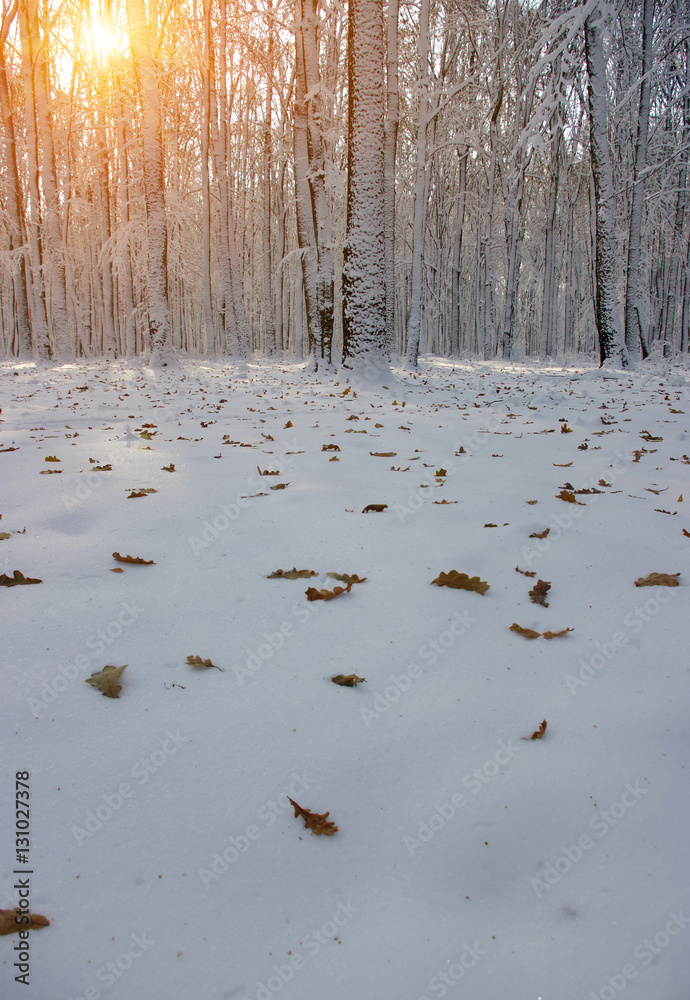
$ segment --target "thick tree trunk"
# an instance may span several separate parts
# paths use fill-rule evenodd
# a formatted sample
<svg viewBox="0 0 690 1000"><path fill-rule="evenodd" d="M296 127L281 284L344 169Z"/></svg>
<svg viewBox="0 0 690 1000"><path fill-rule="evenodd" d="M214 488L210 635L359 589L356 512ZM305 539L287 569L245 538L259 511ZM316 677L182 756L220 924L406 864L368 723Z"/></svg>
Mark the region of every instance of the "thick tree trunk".
<svg viewBox="0 0 690 1000"><path fill-rule="evenodd" d="M596 291L596 323L598 332L601 365L609 360L626 368L629 362L624 340L622 319L617 289L616 272L617 247L615 230L616 210L616 198L613 182L613 174L608 135L608 108L603 38L604 29L602 8L599 4L585 21L585 47L589 81L588 94L590 125L590 151L595 200L596 222L596 246L595 269Z"/></svg>
<svg viewBox="0 0 690 1000"><path fill-rule="evenodd" d="M383 171L384 104L384 55L381 0L350 0L348 19L348 162L347 225L343 269L343 367L356 370L366 379L377 380L385 370L389 371L386 346L386 292L384 246L384 194Z"/></svg>
<svg viewBox="0 0 690 1000"><path fill-rule="evenodd" d="M388 0L386 19L387 47L387 102L384 135L384 235L386 279L386 330L387 350L390 358L394 351L396 339L395 322L395 231L396 157L399 120L398 49L399 0Z"/></svg>
<svg viewBox="0 0 690 1000"><path fill-rule="evenodd" d="M127 11L133 60L142 110L142 149L147 228L147 299L151 357L151 364L168 364L173 361L171 325L168 300L167 269L167 224L165 200L165 181L161 105L155 66L152 53L150 35L143 0L127 0Z"/></svg>

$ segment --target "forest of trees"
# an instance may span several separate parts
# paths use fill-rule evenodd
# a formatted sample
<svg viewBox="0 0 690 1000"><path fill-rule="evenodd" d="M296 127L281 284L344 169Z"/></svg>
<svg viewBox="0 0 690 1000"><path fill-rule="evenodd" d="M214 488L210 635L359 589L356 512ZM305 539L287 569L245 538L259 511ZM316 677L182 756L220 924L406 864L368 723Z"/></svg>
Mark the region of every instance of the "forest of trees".
<svg viewBox="0 0 690 1000"><path fill-rule="evenodd" d="M688 165L690 146L690 0L584 0L576 5L560 0L261 0L4 0L0 41L1 160L0 189L0 356L62 360L186 352L211 358L265 356L312 357L317 368L350 361L363 351L416 365L419 352L454 357L565 358L584 353L626 364L652 353L674 358L690 348Z"/></svg>

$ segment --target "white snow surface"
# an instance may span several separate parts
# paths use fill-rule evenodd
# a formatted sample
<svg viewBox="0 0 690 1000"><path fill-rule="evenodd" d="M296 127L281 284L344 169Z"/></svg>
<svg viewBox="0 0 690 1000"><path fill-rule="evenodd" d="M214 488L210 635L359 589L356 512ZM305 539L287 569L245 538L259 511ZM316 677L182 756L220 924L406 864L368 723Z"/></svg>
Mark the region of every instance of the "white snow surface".
<svg viewBox="0 0 690 1000"><path fill-rule="evenodd" d="M301 365L251 362L239 374L232 365L189 363L155 373L137 364L0 365L0 399L0 572L40 578L41 585L2 588L0 908L17 905L16 871L30 870L30 909L51 921L30 936L30 989L15 981L15 934L1 939L0 994L42 1000L145 998L152 1000L420 1000L435 997L509 1000L686 1000L690 992L688 866L688 554L690 550L690 394L686 370L650 365L635 373L424 358L416 374L394 369L387 388L350 387L346 375L305 374ZM30 771L31 843L26 864L15 859L15 773ZM126 665L119 700L104 697L84 680L105 665ZM306 587L334 588L329 572L367 577L333 601L308 602ZM315 836L294 813L285 796L337 823L335 836ZM451 569L490 583L486 594L431 585ZM679 586L635 587L652 572L679 575ZM527 639L509 629L513 623L541 632L573 629L562 637ZM538 578L551 583L545 608L528 597ZM267 577L293 567L318 571L311 580ZM353 689L330 682L340 672L367 678ZM189 654L211 659L223 671L187 666ZM153 560L155 565L120 565L112 552ZM575 495L580 506L557 497L563 489L602 491ZM388 504L384 512L361 513L367 504ZM544 739L529 739L546 718Z"/></svg>

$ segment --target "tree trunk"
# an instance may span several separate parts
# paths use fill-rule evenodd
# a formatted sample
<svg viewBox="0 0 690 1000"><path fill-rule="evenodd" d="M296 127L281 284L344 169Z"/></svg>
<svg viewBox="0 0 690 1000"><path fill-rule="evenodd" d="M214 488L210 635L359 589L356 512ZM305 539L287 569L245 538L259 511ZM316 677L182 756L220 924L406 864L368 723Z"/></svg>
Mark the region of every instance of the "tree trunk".
<svg viewBox="0 0 690 1000"><path fill-rule="evenodd" d="M304 32L301 13L301 0L295 0L295 34L296 56L295 92L293 118L293 138L297 235L300 252L306 311L308 346L309 352L316 351L322 340L321 316L318 298L318 263L309 177L308 121L307 108L305 103Z"/></svg>
<svg viewBox="0 0 690 1000"><path fill-rule="evenodd" d="M202 329L202 352L210 358L215 358L215 330L213 314L211 270L211 199L209 161L210 151L211 83L210 77L212 33L211 18L211 0L203 0L203 57L200 62L200 70L202 90L202 114L200 151L201 155L202 219L202 257L203 303L204 313Z"/></svg>
<svg viewBox="0 0 690 1000"><path fill-rule="evenodd" d="M264 350L269 357L276 353L276 334L273 301L273 288L271 258L271 163L272 141L273 57L274 30L272 0L267 0L268 41L267 52L268 72L266 86L266 98L263 135L263 304L264 330Z"/></svg>
<svg viewBox="0 0 690 1000"><path fill-rule="evenodd" d="M418 50L420 74L419 85L419 103L416 156L414 212L413 229L411 289L410 310L408 324L406 361L409 366L416 369L422 328L423 308L423 261L426 226L427 192L426 160L429 101L428 89L429 85L429 22L430 0L421 0Z"/></svg>
<svg viewBox="0 0 690 1000"><path fill-rule="evenodd" d="M12 277L15 307L16 336L15 341L17 357L28 358L32 354L31 331L31 323L27 293L27 280L28 276L26 268L23 198L17 160L14 124L10 99L10 90L5 57L5 45L7 34L14 16L14 8L10 16L4 14L0 31L0 99L5 137L6 168L10 188L7 206L9 241L10 251L17 257L12 269Z"/></svg>
<svg viewBox="0 0 690 1000"><path fill-rule="evenodd" d="M384 104L384 55L381 0L350 0L348 16L348 161L347 224L343 268L343 367L356 370L365 378L373 381L385 371L389 371L386 347L386 292L384 246L384 194L383 171Z"/></svg>
<svg viewBox="0 0 690 1000"><path fill-rule="evenodd" d="M643 44L637 138L635 154L635 177L633 185L627 265L625 323L625 344L632 363L639 361L642 353L647 354L645 326L643 320L642 285L642 222L644 207L650 108L653 29L654 9L654 0L644 0L643 25Z"/></svg>
<svg viewBox="0 0 690 1000"><path fill-rule="evenodd" d="M147 297L151 358L151 364L169 364L173 361L171 324L168 299L167 270L167 225L165 199L165 183L161 104L148 24L143 0L127 0L127 13L135 72L142 109L142 148L147 230Z"/></svg>
<svg viewBox="0 0 690 1000"><path fill-rule="evenodd" d="M398 40L399 0L388 0L386 20L387 44L387 103L384 136L384 233L386 280L386 331L387 349L389 357L394 353L396 340L395 321L395 230L396 156L399 119Z"/></svg>
<svg viewBox="0 0 690 1000"><path fill-rule="evenodd" d="M468 152L467 146L463 144L457 150L459 158L458 205L454 233L451 278L451 296L450 341L449 348L451 357L459 357L464 334L463 325L463 306L461 292L461 268L463 237L463 229L465 221L465 214L467 166Z"/></svg>
<svg viewBox="0 0 690 1000"><path fill-rule="evenodd" d="M304 84L307 115L307 130L309 165L309 179L316 240L318 268L318 285L317 289L320 317L320 339L316 361L318 369L319 360L327 366L331 365L332 351L334 283L334 266L330 209L326 187L326 164L324 140L325 124L325 107L323 89L319 67L319 49L317 35L317 0L301 0L301 31L303 47Z"/></svg>
<svg viewBox="0 0 690 1000"><path fill-rule="evenodd" d="M596 322L599 339L600 360L602 365L609 360L623 367L628 367L629 363L624 341L622 320L617 291L616 272L617 249L615 228L616 202L608 134L608 109L606 75L603 40L603 9L599 4L585 20L585 40L586 58L589 81L588 98L590 125L590 150L596 217L596 245L595 268L596 292Z"/></svg>
<svg viewBox="0 0 690 1000"><path fill-rule="evenodd" d="M35 0L20 0L19 7L20 30L24 65L25 99L27 103L27 122L30 115L34 119L40 142L40 180L44 198L42 265L41 295L45 296L49 284L50 317L52 330L52 355L56 361L68 361L71 356L66 297L65 247L63 242L53 141L48 80L48 69L44 38L40 36L38 17L38 5Z"/></svg>

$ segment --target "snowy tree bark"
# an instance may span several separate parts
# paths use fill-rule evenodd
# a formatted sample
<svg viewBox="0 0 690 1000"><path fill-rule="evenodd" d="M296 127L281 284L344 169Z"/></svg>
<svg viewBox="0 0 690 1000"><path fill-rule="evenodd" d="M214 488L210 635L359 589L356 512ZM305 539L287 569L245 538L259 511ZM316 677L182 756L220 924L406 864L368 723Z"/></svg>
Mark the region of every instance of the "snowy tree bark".
<svg viewBox="0 0 690 1000"><path fill-rule="evenodd" d="M419 61L419 102L417 132L412 258L410 313L408 318L406 363L416 369L422 328L423 280L423 259L426 224L427 190L426 158L427 152L427 131L429 108L429 22L430 0L420 0L418 55Z"/></svg>
<svg viewBox="0 0 690 1000"><path fill-rule="evenodd" d="M322 341L321 320L318 299L318 264L310 188L308 179L309 171L308 129L305 85L304 52L301 23L301 0L296 0L295 17L296 53L295 93L293 115L293 136L296 224L306 310L308 349L315 352Z"/></svg>
<svg viewBox="0 0 690 1000"><path fill-rule="evenodd" d="M271 175L272 126L273 76L274 20L272 0L267 1L267 29L268 33L267 56L268 70L266 86L266 99L263 132L263 231L262 236L263 248L263 292L264 350L269 357L276 353L276 334L273 303L271 224L271 196L272 190Z"/></svg>
<svg viewBox="0 0 690 1000"><path fill-rule="evenodd" d="M396 338L395 329L395 288L396 284L395 263L395 206L396 184L396 158L399 117L398 29L399 11L399 0L388 0L386 17L387 67L386 75L387 101L384 135L384 231L386 282L386 330L387 350L390 357L393 352Z"/></svg>
<svg viewBox="0 0 690 1000"><path fill-rule="evenodd" d="M343 367L356 370L373 379L388 367L386 347L386 292L384 246L384 195L383 172L384 105L384 55L381 0L350 0L348 19L348 160L347 225L343 267Z"/></svg>
<svg viewBox="0 0 690 1000"><path fill-rule="evenodd" d="M608 361L628 368L629 362L625 346L620 304L618 298L616 275L616 261L617 249L615 229L616 201L608 134L608 108L606 70L603 41L604 21L602 6L598 4L585 20L585 43L588 78L588 100L590 124L590 155L595 198L596 224L596 247L595 270L596 292L596 315L601 365Z"/></svg>
<svg viewBox="0 0 690 1000"><path fill-rule="evenodd" d="M40 181L44 199L42 282L44 295L49 289L50 317L52 332L52 356L57 361L64 362L71 358L66 286L65 246L63 240L53 138L53 132L48 81L48 66L45 37L41 38L38 19L39 15L37 0L20 0L19 7L23 62L29 66L24 75L25 96L28 106L27 114L34 114L40 144Z"/></svg>
<svg viewBox="0 0 690 1000"><path fill-rule="evenodd" d="M638 362L643 353L647 354L646 334L643 320L642 281L642 223L645 195L650 108L653 29L654 9L654 0L644 0L642 58L637 137L635 155L635 175L633 185L627 267L625 319L625 344L632 363Z"/></svg>
<svg viewBox="0 0 690 1000"><path fill-rule="evenodd" d="M296 21L298 28L297 46L302 50L298 68L302 70L303 78L300 82L300 92L304 92L303 102L306 111L308 166L308 178L317 254L317 295L319 314L319 339L316 345L316 367L320 364L330 365L332 355L334 293L334 267L331 214L326 186L325 119L325 94L319 66L317 0L299 0L300 14Z"/></svg>
<svg viewBox="0 0 690 1000"><path fill-rule="evenodd" d="M5 160L10 189L6 207L8 218L10 252L17 257L12 270L12 277L16 315L15 319L16 327L14 336L16 355L21 358L28 358L32 353L31 334L31 324L27 292L27 272L25 251L23 196L17 160L15 134L5 53L7 34L16 11L16 2L9 12L4 12L0 29L0 100L5 138Z"/></svg>
<svg viewBox="0 0 690 1000"><path fill-rule="evenodd" d="M212 64L210 54L212 42L211 7L210 0L203 0L203 43L200 70L202 93L202 112L200 148L201 156L202 218L202 268L204 317L202 331L202 352L210 358L215 358L215 329L213 313L211 269L211 196L209 163L210 147L211 88L210 69Z"/></svg>
<svg viewBox="0 0 690 1000"><path fill-rule="evenodd" d="M165 198L165 179L161 108L158 82L152 53L150 33L143 0L126 0L131 46L138 89L142 110L142 125L141 130L147 229L147 299L151 357L151 364L169 364L174 361L168 297L167 252L167 224Z"/></svg>

